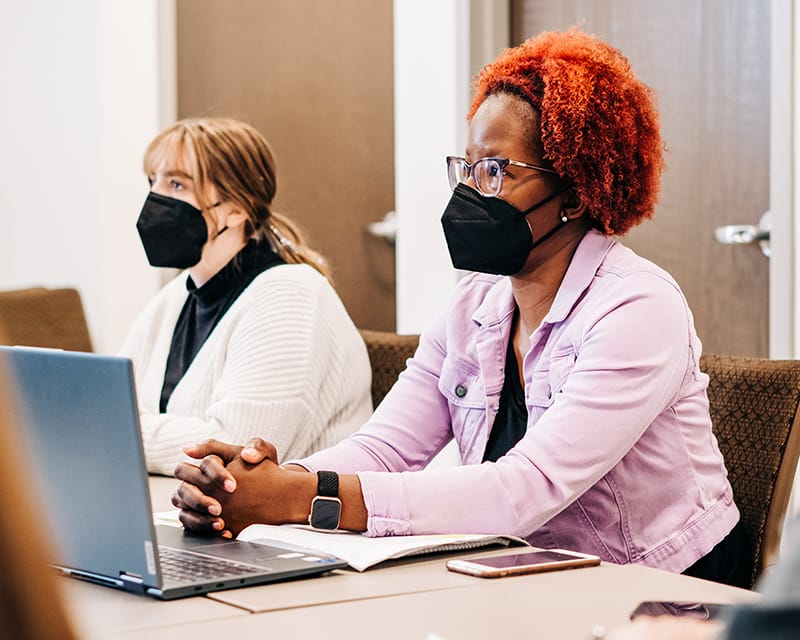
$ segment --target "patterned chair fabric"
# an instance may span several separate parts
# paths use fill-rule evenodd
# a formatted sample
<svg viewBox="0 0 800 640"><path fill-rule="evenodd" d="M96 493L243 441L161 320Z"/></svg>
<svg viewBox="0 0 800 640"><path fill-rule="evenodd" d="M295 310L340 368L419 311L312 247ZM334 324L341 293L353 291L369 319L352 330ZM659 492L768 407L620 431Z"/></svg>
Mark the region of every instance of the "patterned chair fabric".
<svg viewBox="0 0 800 640"><path fill-rule="evenodd" d="M88 327L79 293L73 288L50 289L39 287L27 289L0 292L0 333L4 344L57 348L68 350L89 352L93 350Z"/></svg>
<svg viewBox="0 0 800 640"><path fill-rule="evenodd" d="M752 580L753 584L764 569L776 561L782 528L800 452L800 430L797 426L800 400L800 361L758 359L707 354L701 357L701 369L710 376L708 392L713 429L725 460L737 505L741 513L743 525L752 547Z"/></svg>
<svg viewBox="0 0 800 640"><path fill-rule="evenodd" d="M372 383L371 387L373 406L377 407L397 379L399 375L406 367L406 360L414 355L419 341L419 335L402 335L390 332L374 331L365 329L360 331L367 347L372 371Z"/></svg>

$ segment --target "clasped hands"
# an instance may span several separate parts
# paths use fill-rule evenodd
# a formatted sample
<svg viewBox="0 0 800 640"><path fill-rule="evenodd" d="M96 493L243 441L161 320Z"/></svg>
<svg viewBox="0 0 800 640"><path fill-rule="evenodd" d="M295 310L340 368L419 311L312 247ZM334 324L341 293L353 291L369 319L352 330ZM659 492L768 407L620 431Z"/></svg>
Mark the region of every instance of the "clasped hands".
<svg viewBox="0 0 800 640"><path fill-rule="evenodd" d="M277 451L272 444L259 438L253 438L242 447L210 439L196 445L184 447L184 452L199 463L180 462L175 469L175 477L182 482L171 497L172 504L180 510L179 519L185 528L199 533L213 533L227 537L234 537L245 527L256 522L275 524L290 522L303 522L307 516L307 507L316 491L315 477L300 466L289 470L278 465Z"/></svg>

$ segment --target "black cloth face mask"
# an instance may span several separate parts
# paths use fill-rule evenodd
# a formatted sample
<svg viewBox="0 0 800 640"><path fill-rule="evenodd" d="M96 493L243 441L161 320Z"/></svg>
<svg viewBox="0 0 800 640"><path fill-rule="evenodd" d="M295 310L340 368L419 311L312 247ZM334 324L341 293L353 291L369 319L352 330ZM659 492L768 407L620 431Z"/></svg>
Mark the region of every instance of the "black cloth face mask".
<svg viewBox="0 0 800 640"><path fill-rule="evenodd" d="M207 224L200 210L184 201L150 192L146 199L136 224L148 261L153 266L183 269L196 265L201 259L203 247L208 239Z"/></svg>
<svg viewBox="0 0 800 640"><path fill-rule="evenodd" d="M441 220L452 263L455 268L492 274L514 275L522 269L531 251L563 227L563 221L535 241L525 217L571 187L570 183L523 211L500 198L483 196L479 192L463 183L458 183L455 188Z"/></svg>

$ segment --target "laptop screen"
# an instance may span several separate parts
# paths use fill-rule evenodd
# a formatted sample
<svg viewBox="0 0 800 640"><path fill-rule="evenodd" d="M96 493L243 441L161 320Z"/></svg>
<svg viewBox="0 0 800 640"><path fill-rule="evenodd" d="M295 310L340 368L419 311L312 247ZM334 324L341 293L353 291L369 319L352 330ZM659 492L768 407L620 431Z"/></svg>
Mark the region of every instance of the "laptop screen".
<svg viewBox="0 0 800 640"><path fill-rule="evenodd" d="M31 471L29 480L39 492L43 513L56 547L55 565L115 578L124 572L142 576L147 583L155 584L156 562L153 556L154 535L131 363L127 359L84 353L20 347L0 347L0 357L8 369L25 429Z"/></svg>

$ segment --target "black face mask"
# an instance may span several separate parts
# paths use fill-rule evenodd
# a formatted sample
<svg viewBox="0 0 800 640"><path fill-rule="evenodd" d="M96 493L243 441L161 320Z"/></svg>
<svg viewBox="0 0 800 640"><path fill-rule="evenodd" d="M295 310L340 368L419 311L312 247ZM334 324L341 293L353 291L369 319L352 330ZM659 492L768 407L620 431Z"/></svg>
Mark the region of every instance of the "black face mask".
<svg viewBox="0 0 800 640"><path fill-rule="evenodd" d="M200 210L184 201L150 192L145 201L136 225L149 262L153 266L183 269L196 265L201 259L203 247L208 238L207 224Z"/></svg>
<svg viewBox="0 0 800 640"><path fill-rule="evenodd" d="M486 197L463 183L459 183L455 188L441 219L448 248L454 268L478 272L505 275L514 275L522 269L531 251L562 228L564 221L535 241L525 217L571 187L570 183L523 211L498 197Z"/></svg>

